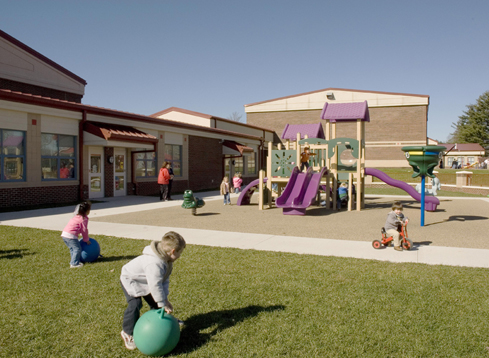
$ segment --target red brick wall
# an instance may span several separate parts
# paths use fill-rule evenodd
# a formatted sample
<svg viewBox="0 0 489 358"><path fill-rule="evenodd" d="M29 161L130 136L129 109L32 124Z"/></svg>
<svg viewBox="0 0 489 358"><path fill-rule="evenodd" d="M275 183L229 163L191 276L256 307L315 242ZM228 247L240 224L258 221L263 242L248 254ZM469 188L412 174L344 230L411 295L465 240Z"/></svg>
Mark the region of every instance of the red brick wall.
<svg viewBox="0 0 489 358"><path fill-rule="evenodd" d="M72 102L81 103L83 95L76 94L43 87L33 85L0 78L0 88L25 93L63 100Z"/></svg>
<svg viewBox="0 0 489 358"><path fill-rule="evenodd" d="M41 187L19 188L12 188L0 189L0 208L9 208L40 205L42 204L61 203L70 203L77 202L79 197L79 185L73 185L71 186L57 186Z"/></svg>
<svg viewBox="0 0 489 358"><path fill-rule="evenodd" d="M218 188L222 180L223 174L222 146L219 139L215 139L192 136L189 136L189 184L187 188L194 191Z"/></svg>

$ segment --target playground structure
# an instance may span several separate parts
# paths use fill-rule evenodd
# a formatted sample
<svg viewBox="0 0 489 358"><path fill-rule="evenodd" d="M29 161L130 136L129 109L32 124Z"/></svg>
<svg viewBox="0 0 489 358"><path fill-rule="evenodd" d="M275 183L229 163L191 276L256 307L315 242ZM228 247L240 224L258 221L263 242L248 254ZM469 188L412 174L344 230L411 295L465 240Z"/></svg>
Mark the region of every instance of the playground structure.
<svg viewBox="0 0 489 358"><path fill-rule="evenodd" d="M326 207L336 208L337 188L340 181L348 181L348 199L347 210L352 211L354 201L358 212L365 206L365 175L375 176L387 184L401 189L422 204L422 221L424 221L424 210L435 211L440 201L434 196L425 196L424 174L434 178L433 171L439 160L439 154L446 148L439 146L413 147L407 157L414 171L413 177L421 175L423 192L419 193L407 183L391 178L380 170L365 167L365 123L370 121L367 101L354 103L325 103L320 117L327 122L323 130L321 123L305 125L286 125L281 138L286 142L274 148L271 142L268 143L268 153L266 171L261 170L258 178L246 186L238 199L237 205L250 204L251 197L257 189L259 194L258 204L259 210L272 207L272 197L275 197L275 205L282 208L285 215L304 215L307 207L315 203L320 204L320 189L324 190ZM336 137L337 125L346 122L356 122L356 138ZM299 168L301 161L301 155L305 147L309 148L312 155L309 159L309 168L305 174Z"/></svg>
<svg viewBox="0 0 489 358"><path fill-rule="evenodd" d="M325 191L327 205L332 200L332 205L336 208L336 195L330 195L336 192L339 180L348 180L348 211L352 210L354 196L353 192L354 184L356 191L356 209L360 210L364 204L365 122L369 120L368 105L366 101L359 103L348 103L332 104L326 103L320 117L326 121L324 133L321 123L309 125L287 125L282 136L285 141L285 145L279 144L275 150L270 142L268 146L267 169L258 173L260 178L247 185L238 200L238 205L249 204L252 193L258 188L259 198L259 209L263 210L265 206L272 207L272 195L276 196L275 205L284 209L284 214L299 215L304 215L306 208L316 201L319 205L320 199L318 192L320 187ZM357 123L357 138L336 138L336 125L340 122L353 122ZM310 167L306 173L302 173L299 169L295 169L300 163L301 154L307 146L312 154L309 162Z"/></svg>

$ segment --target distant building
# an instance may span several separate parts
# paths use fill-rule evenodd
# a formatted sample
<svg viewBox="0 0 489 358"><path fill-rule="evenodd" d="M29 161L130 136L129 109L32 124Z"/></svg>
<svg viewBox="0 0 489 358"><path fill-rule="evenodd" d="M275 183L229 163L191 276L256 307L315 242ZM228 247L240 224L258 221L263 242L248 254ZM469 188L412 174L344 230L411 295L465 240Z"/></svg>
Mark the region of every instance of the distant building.
<svg viewBox="0 0 489 358"><path fill-rule="evenodd" d="M445 168L451 168L456 161L456 166L460 168L465 168L469 167L478 168L483 161L485 150L480 144L476 143L459 143L453 144L439 143L436 145L445 146L447 149L443 159L443 163Z"/></svg>

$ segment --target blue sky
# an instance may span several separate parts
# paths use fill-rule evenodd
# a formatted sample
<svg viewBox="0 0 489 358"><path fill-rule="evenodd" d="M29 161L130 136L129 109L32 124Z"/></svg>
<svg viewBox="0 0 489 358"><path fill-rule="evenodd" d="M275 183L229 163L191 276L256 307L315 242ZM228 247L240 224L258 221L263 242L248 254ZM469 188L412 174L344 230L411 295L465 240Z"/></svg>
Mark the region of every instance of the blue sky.
<svg viewBox="0 0 489 358"><path fill-rule="evenodd" d="M226 118L236 111L245 118L244 104L333 87L340 88L430 95L428 136L444 142L453 130L450 125L483 93L489 90L489 20L489 0L471 0L457 2L437 0L407 1L385 0L368 1L286 0L142 0L138 1L76 0L0 0L0 29L88 81L83 103L146 115L174 106Z"/></svg>

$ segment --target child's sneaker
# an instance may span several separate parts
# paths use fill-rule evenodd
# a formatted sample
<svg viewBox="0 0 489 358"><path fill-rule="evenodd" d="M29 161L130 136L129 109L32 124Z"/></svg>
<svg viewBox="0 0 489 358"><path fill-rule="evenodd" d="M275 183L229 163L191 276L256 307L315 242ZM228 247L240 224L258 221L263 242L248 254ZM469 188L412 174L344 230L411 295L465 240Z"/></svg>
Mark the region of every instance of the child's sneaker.
<svg viewBox="0 0 489 358"><path fill-rule="evenodd" d="M403 248L400 246L394 246L394 250L399 251L403 251Z"/></svg>
<svg viewBox="0 0 489 358"><path fill-rule="evenodd" d="M123 331L121 331L121 336L124 341L125 347L130 350L132 350L136 349L136 346L133 339L133 336L128 335L128 334Z"/></svg>
<svg viewBox="0 0 489 358"><path fill-rule="evenodd" d="M83 267L83 263L80 262L78 265L70 265L70 268L79 268Z"/></svg>

